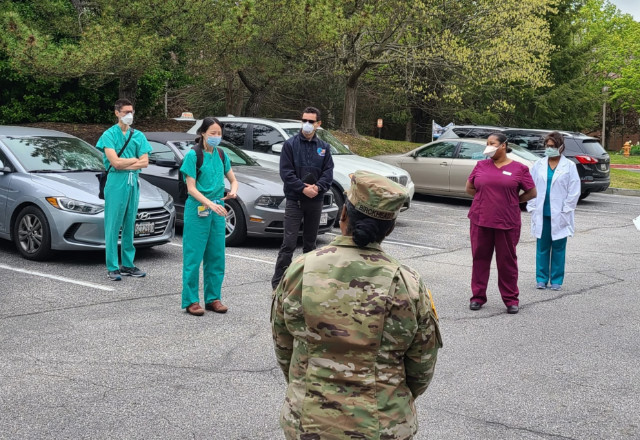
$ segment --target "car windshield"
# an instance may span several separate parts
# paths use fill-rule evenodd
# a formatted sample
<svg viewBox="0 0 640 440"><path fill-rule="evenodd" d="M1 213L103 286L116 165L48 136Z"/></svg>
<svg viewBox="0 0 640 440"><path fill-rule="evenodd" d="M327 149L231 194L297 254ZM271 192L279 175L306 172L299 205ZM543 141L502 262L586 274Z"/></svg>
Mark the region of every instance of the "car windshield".
<svg viewBox="0 0 640 440"><path fill-rule="evenodd" d="M523 158L534 162L541 158L541 156L534 153L525 148L515 144L510 143L509 146L511 148L513 153Z"/></svg>
<svg viewBox="0 0 640 440"><path fill-rule="evenodd" d="M353 154L349 149L327 130L321 129L316 131L317 136L322 140L330 144L331 150L331 155L349 155ZM284 128L284 131L291 137L299 133L301 128L292 128Z"/></svg>
<svg viewBox="0 0 640 440"><path fill-rule="evenodd" d="M4 137L3 141L16 157L23 167L29 172L62 172L85 171L100 171L104 169L101 153L89 144L77 138L69 137L43 136L33 136L31 137Z"/></svg>
<svg viewBox="0 0 640 440"><path fill-rule="evenodd" d="M240 149L228 142L222 141L219 146L228 156L232 166L261 166ZM187 141L172 141L171 143L180 150L183 156L197 143L193 140Z"/></svg>

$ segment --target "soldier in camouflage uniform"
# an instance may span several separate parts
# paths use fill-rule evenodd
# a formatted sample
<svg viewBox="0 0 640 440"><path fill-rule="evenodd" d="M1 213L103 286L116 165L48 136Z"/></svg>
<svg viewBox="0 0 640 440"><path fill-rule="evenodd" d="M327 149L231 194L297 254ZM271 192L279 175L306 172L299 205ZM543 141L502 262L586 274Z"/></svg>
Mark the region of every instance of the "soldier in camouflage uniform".
<svg viewBox="0 0 640 440"><path fill-rule="evenodd" d="M412 438L418 427L414 400L428 388L433 375L438 351L442 344L435 307L431 295L417 272L405 266L382 250L380 243L392 230L398 213L407 196L405 188L375 173L357 170L352 179L340 220L342 235L326 246L302 255L291 264L274 293L271 320L276 356L288 383L285 401L281 411L280 422L287 439L312 440L363 439L395 440Z"/></svg>

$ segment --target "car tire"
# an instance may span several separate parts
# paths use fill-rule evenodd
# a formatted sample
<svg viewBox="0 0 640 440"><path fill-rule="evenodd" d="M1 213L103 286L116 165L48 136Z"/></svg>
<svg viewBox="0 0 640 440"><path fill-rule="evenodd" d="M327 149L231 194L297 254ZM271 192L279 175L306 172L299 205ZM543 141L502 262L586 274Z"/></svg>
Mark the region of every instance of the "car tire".
<svg viewBox="0 0 640 440"><path fill-rule="evenodd" d="M226 246L232 247L241 245L246 241L247 235L247 227L244 213L238 201L230 199L225 201L225 207L227 211L225 231L225 240Z"/></svg>
<svg viewBox="0 0 640 440"><path fill-rule="evenodd" d="M334 222L334 226L339 227L339 223L343 205L344 205L344 195L342 191L337 187L332 185L331 190L333 194L335 204L338 206L338 210L337 215Z"/></svg>
<svg viewBox="0 0 640 440"><path fill-rule="evenodd" d="M47 219L44 213L37 206L27 206L21 210L17 217L13 226L13 237L16 248L25 259L40 261L48 259L52 255L50 227Z"/></svg>
<svg viewBox="0 0 640 440"><path fill-rule="evenodd" d="M583 200L589 196L591 192L592 191L585 191L584 193L583 191L579 197L579 200Z"/></svg>

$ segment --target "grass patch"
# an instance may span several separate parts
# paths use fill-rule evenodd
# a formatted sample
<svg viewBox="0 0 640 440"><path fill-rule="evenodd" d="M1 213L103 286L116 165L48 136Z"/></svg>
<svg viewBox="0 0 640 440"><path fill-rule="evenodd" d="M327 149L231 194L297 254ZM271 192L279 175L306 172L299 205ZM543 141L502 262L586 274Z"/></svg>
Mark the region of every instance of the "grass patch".
<svg viewBox="0 0 640 440"><path fill-rule="evenodd" d="M610 169L611 182L610 186L616 188L622 188L636 190L640 190L640 173L632 171L617 169Z"/></svg>
<svg viewBox="0 0 640 440"><path fill-rule="evenodd" d="M613 164L640 164L640 156L630 156L627 158L622 155L615 153L610 153L610 162Z"/></svg>
<svg viewBox="0 0 640 440"><path fill-rule="evenodd" d="M332 131L333 135L340 140L343 144L348 145L351 151L361 156L368 157L385 154L395 154L407 152L423 144L403 141L386 140L368 136L355 136L338 131Z"/></svg>

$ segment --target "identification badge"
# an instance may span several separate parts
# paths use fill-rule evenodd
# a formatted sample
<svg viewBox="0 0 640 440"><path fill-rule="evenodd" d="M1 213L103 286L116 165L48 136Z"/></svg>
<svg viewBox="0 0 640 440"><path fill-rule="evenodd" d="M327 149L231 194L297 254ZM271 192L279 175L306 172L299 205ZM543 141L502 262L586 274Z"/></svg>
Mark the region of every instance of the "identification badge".
<svg viewBox="0 0 640 440"><path fill-rule="evenodd" d="M511 176L512 174L512 173L507 171L503 171L503 175L504 174L508 176Z"/></svg>
<svg viewBox="0 0 640 440"><path fill-rule="evenodd" d="M321 147L317 148L317 154L320 156L325 156L326 152L326 149L320 148Z"/></svg>
<svg viewBox="0 0 640 440"><path fill-rule="evenodd" d="M210 215L211 211L209 208L203 205L199 205L197 208L197 213L199 217L206 217Z"/></svg>

